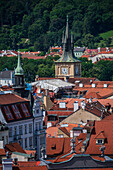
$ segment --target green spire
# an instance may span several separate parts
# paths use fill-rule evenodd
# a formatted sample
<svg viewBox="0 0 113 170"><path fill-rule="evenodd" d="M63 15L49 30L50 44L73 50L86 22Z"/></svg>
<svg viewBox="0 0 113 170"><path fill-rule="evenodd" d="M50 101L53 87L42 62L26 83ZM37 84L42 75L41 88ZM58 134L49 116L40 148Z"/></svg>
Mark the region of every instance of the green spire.
<svg viewBox="0 0 113 170"><path fill-rule="evenodd" d="M17 66L15 70L15 75L24 75L24 72L21 66L20 59L20 53L18 53L18 62Z"/></svg>

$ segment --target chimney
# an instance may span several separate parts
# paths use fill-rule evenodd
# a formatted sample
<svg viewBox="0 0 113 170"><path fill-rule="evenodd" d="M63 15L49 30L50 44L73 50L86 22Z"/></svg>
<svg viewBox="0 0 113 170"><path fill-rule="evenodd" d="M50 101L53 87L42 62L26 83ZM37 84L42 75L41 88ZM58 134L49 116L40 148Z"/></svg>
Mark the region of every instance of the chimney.
<svg viewBox="0 0 113 170"><path fill-rule="evenodd" d="M73 130L70 130L70 137L73 138L74 137L73 132Z"/></svg>
<svg viewBox="0 0 113 170"><path fill-rule="evenodd" d="M85 110L85 106L86 106L84 99L82 102L81 100L81 107L84 111Z"/></svg>
<svg viewBox="0 0 113 170"><path fill-rule="evenodd" d="M66 102L59 102L59 108L66 108Z"/></svg>
<svg viewBox="0 0 113 170"><path fill-rule="evenodd" d="M79 108L79 106L78 101L75 101L74 104L74 112L78 110Z"/></svg>
<svg viewBox="0 0 113 170"><path fill-rule="evenodd" d="M4 159L2 160L3 170L12 170L13 160L13 159L7 157L7 159Z"/></svg>

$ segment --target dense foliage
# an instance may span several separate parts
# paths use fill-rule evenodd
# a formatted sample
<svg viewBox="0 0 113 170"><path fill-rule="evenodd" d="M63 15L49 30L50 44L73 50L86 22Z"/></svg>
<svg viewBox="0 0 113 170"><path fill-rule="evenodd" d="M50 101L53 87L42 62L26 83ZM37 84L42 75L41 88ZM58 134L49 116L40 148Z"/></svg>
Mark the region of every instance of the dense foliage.
<svg viewBox="0 0 113 170"><path fill-rule="evenodd" d="M24 58L25 59L21 59L21 64L24 70L24 73L26 82L30 82L35 81L35 78L37 74L40 77L54 77L55 75L55 64L53 60L53 57L49 56L50 57L46 57L46 59L41 59L37 60ZM14 70L17 66L17 57L7 57L3 56L5 57L0 57L0 71L2 71L6 69L10 70ZM55 58L54 56L54 60L58 60L59 56L56 56Z"/></svg>
<svg viewBox="0 0 113 170"><path fill-rule="evenodd" d="M90 48L95 48L102 38L98 34L104 32L111 30L113 25L113 0L81 0L83 1L77 0L19 0L1 0L0 3L0 50L5 49L22 49L22 48L30 50L36 50L47 51L50 46L57 45L61 45L61 39L63 30L65 30L66 19L66 15L69 14L69 24L72 32L74 36L75 45L82 46L87 46ZM111 42L111 39L104 39L104 43L100 44L102 46L109 46Z"/></svg>
<svg viewBox="0 0 113 170"><path fill-rule="evenodd" d="M50 56L45 59L36 60L24 58L25 59L21 59L21 63L24 70L25 78L26 82L31 82L35 81L36 74L37 75L39 75L39 77L54 77L55 75L55 66L54 60L57 60L60 57L58 56L54 57L54 59L53 61L53 57ZM104 80L109 81L113 80L113 61L106 61L102 60L95 64L92 64L92 62L87 60L87 58L80 58L80 59L82 62L82 77L95 77L99 79L100 80ZM5 69L14 70L15 67L16 69L17 63L17 57L1 57L0 60L0 71L4 70Z"/></svg>

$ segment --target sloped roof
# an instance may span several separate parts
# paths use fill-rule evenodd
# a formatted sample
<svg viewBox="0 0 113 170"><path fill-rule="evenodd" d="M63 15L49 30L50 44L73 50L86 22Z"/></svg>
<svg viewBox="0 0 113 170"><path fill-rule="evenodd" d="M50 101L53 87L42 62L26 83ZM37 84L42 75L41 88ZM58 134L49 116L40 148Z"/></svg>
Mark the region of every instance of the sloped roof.
<svg viewBox="0 0 113 170"><path fill-rule="evenodd" d="M14 143L6 144L5 147L6 150L12 152L18 152L25 153L26 155L26 153L23 149L19 144L20 143L15 142L17 143Z"/></svg>
<svg viewBox="0 0 113 170"><path fill-rule="evenodd" d="M70 138L47 138L47 155L50 156L58 155L62 154L67 153L69 152L71 148L70 145ZM54 149L51 148L53 144L56 145L56 148Z"/></svg>
<svg viewBox="0 0 113 170"><path fill-rule="evenodd" d="M22 102L26 102L30 101L26 99L14 94L2 94L4 95L0 95L0 105L4 105L17 103Z"/></svg>
<svg viewBox="0 0 113 170"><path fill-rule="evenodd" d="M42 165L40 166L38 165L42 162L38 161L26 161L28 162L20 161L22 162L18 161L18 165L14 166L16 165L13 165L13 169L16 170L29 170L27 169L34 170L47 170L47 166L46 165Z"/></svg>
<svg viewBox="0 0 113 170"><path fill-rule="evenodd" d="M70 34L68 21L68 17L67 15L67 20L66 27L65 36L64 33L62 38L63 48L63 53L61 57L62 58L59 58L56 62L56 63L61 62L79 62L80 64L81 61L77 59L79 58L75 57L73 50L74 46L73 39L71 35Z"/></svg>
<svg viewBox="0 0 113 170"><path fill-rule="evenodd" d="M66 127L60 127L59 129L69 137L70 137L70 133L67 131Z"/></svg>
<svg viewBox="0 0 113 170"><path fill-rule="evenodd" d="M105 139L106 137L104 133L104 131L102 131L94 138L97 139Z"/></svg>
<svg viewBox="0 0 113 170"><path fill-rule="evenodd" d="M47 137L51 137L54 136L58 137L58 127L50 127L46 129L46 133Z"/></svg>
<svg viewBox="0 0 113 170"><path fill-rule="evenodd" d="M101 145L98 144L97 146L96 142L96 137L99 133L103 131L105 135L106 139L105 144L104 142L105 149L104 153L106 154L104 155L113 155L113 137L112 133L113 129L113 120L109 121L111 120L103 120L101 121L95 121L94 129L92 130L91 137L90 136L89 144L87 148L85 153L88 154L94 155L97 154L95 155L99 154L100 156L101 152L100 149Z"/></svg>
<svg viewBox="0 0 113 170"><path fill-rule="evenodd" d="M96 92L89 92L88 94L86 93L87 94L83 97L88 98L92 98L90 97L100 99L103 98Z"/></svg>
<svg viewBox="0 0 113 170"><path fill-rule="evenodd" d="M82 87L80 88L80 87L75 88L73 90L77 90L77 91L87 91L86 95L88 95L89 96L90 93L94 94L94 91L95 93L98 93L99 97L101 96L102 98L106 98L111 96L113 96L113 89L112 88L97 88L96 86L95 88L90 87L90 88ZM97 95L96 97L98 97ZM93 92L93 93L92 92Z"/></svg>
<svg viewBox="0 0 113 170"><path fill-rule="evenodd" d="M32 116L30 112L29 103L30 102L26 99L22 98L19 96L12 94L6 94L4 95L0 95L0 100L1 110L3 115L2 118L4 122L16 121L19 120L29 118Z"/></svg>
<svg viewBox="0 0 113 170"><path fill-rule="evenodd" d="M6 156L6 152L5 149L0 149L0 156Z"/></svg>

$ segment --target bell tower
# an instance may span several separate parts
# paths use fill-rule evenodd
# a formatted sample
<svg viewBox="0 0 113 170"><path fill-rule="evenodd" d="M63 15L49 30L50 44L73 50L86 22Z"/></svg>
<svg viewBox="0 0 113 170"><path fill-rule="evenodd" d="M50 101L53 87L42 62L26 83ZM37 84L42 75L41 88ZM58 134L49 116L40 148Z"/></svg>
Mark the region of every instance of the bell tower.
<svg viewBox="0 0 113 170"><path fill-rule="evenodd" d="M68 77L72 78L77 77L81 77L81 61L76 58L78 57L75 57L73 50L74 48L73 35L70 34L68 20L68 15L67 18L66 28L65 35L63 32L62 41L63 49L63 53L60 59L55 62L55 77L58 78L63 78L68 76Z"/></svg>
<svg viewBox="0 0 113 170"><path fill-rule="evenodd" d="M14 90L14 94L15 93L20 96L23 97L24 90L25 90L24 75L24 71L22 67L21 68L20 57L20 53L18 53L18 61L17 66L15 70L15 85L13 86Z"/></svg>

